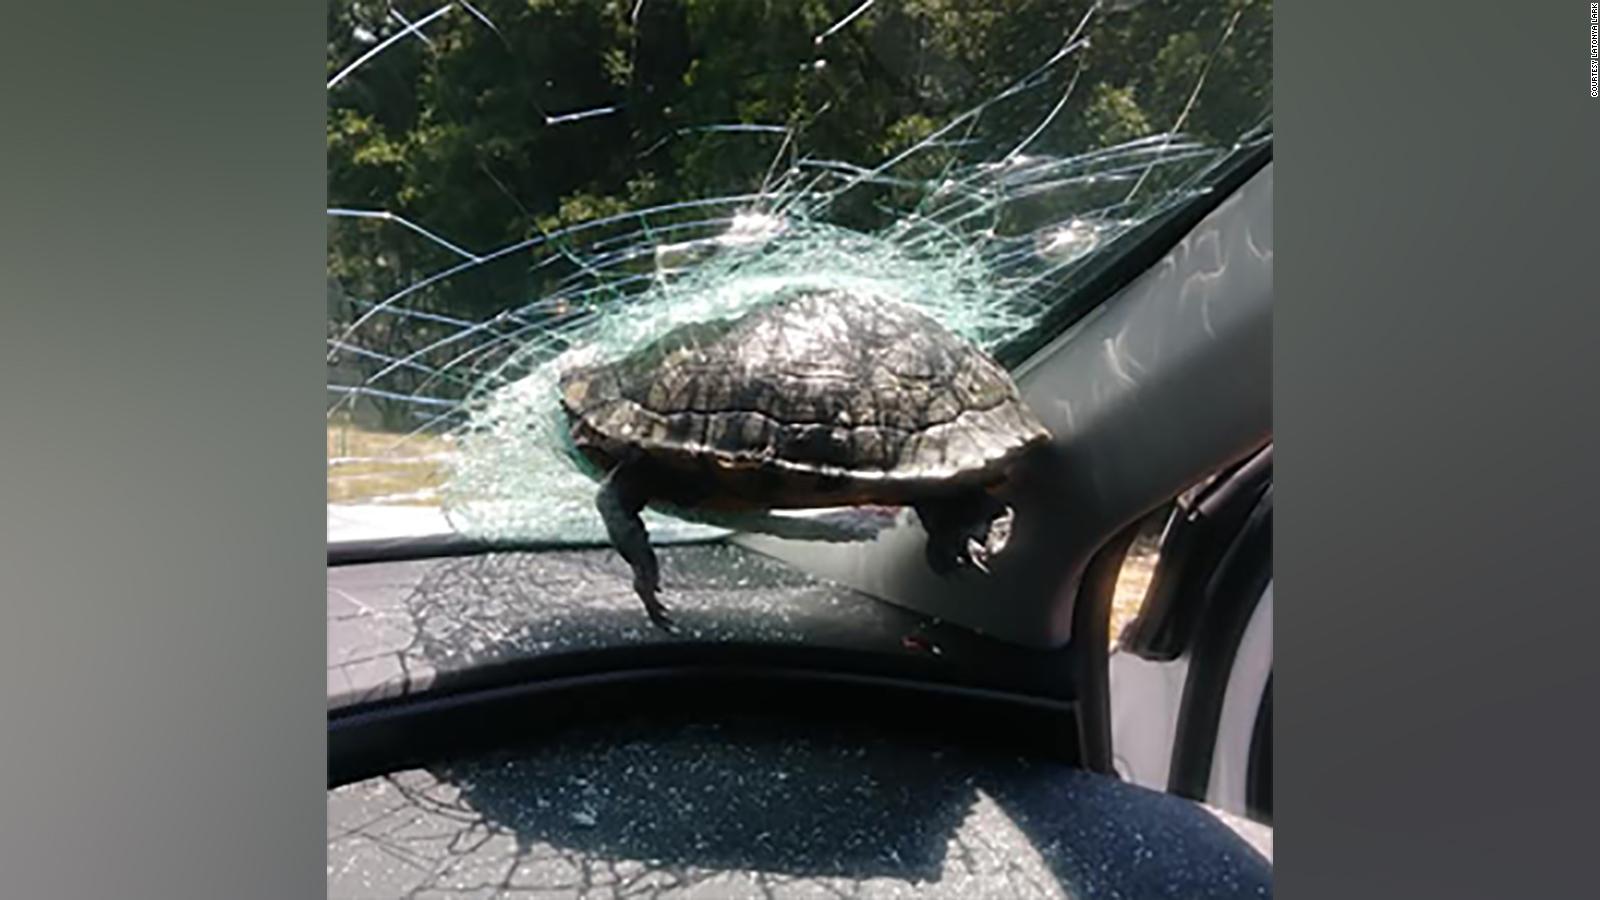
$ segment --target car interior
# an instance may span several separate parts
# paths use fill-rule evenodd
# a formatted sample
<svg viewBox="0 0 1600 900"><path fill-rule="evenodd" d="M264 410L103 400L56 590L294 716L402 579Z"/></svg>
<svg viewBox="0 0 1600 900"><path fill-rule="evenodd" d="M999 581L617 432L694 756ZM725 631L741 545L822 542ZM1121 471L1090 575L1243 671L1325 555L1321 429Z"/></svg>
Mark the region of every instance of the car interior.
<svg viewBox="0 0 1600 900"><path fill-rule="evenodd" d="M329 0L328 111L327 885L329 897L1262 897L1271 895L1271 530L1273 223L1270 4L1076 2L761 4L707 0L447 4L436 9ZM983 566L935 573L918 516L895 508L841 539L833 510L783 517L784 527L706 527L646 509L672 633L645 616L629 565L607 541L592 482L573 466L550 372L561 358L629 351L677 326L730 315L745 298L797 283L849 291L862 284L915 308L1002 367L1050 437L1001 487L1010 536Z"/></svg>
<svg viewBox="0 0 1600 900"><path fill-rule="evenodd" d="M1270 569L1271 142L1264 139L1237 150L1208 193L1124 236L1084 284L1104 298L1032 345L1002 348L1027 401L1056 436L1051 452L1016 487L1016 538L988 575L933 576L922 561L919 527L907 520L867 542L828 544L749 534L658 548L681 634L663 636L639 612L626 566L605 547L498 547L446 534L393 537L330 533L328 580L329 893L352 897L563 889L609 896L1041 896L1260 896L1270 894L1270 832L1245 817L1270 820L1270 691L1256 719L1249 808L1237 815L1187 800L1204 798L1229 658ZM1112 591L1132 532L1150 516L1171 509L1155 581L1118 651L1157 661L1196 652L1174 748L1168 790L1130 783L1115 771L1107 632Z"/></svg>

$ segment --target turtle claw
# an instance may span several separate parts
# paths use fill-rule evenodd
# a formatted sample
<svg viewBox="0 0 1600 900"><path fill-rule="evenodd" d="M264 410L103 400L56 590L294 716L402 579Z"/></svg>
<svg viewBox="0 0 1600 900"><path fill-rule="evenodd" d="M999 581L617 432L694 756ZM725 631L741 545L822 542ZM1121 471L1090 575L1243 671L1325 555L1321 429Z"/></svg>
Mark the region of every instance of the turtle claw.
<svg viewBox="0 0 1600 900"><path fill-rule="evenodd" d="M968 537L966 548L966 561L975 568L986 575L991 574L988 564L989 548L975 538Z"/></svg>
<svg viewBox="0 0 1600 900"><path fill-rule="evenodd" d="M658 603L655 607L646 609L653 624L662 631L671 636L677 636L681 634L681 630L674 620L670 617L665 608Z"/></svg>
<svg viewBox="0 0 1600 900"><path fill-rule="evenodd" d="M655 580L635 579L635 591L643 602L648 616L653 624L671 636L679 634L679 628L657 596L659 585Z"/></svg>
<svg viewBox="0 0 1600 900"><path fill-rule="evenodd" d="M937 575L948 576L970 568L984 575L992 575L991 565L1010 541L1013 522L1012 510L985 492L920 502L914 508L927 534L925 554L930 567Z"/></svg>

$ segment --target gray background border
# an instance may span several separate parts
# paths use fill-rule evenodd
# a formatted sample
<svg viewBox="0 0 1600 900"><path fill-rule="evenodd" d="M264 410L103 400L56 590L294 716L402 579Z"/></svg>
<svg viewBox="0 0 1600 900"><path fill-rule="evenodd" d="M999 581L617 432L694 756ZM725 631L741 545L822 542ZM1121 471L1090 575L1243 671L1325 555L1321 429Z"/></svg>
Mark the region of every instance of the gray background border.
<svg viewBox="0 0 1600 900"><path fill-rule="evenodd" d="M321 414L322 292L322 4L270 3L236 6L84 3L8 8L0 90L0 460L0 895L22 897L312 897L323 891L323 806ZM1278 816L1290 839L1276 878L1289 896L1526 896L1592 893L1595 585L1590 574L1596 438L1597 222L1600 104L1585 92L1587 4L1457 4L1282 4L1277 13L1277 415L1279 636L1287 666L1277 679Z"/></svg>
<svg viewBox="0 0 1600 900"><path fill-rule="evenodd" d="M1593 574L1597 442L1596 339L1600 334L1600 177L1600 102L1587 98L1587 3L1283 3L1276 12L1275 89L1277 140L1275 361L1277 640L1284 666L1274 679L1278 827L1286 832L1274 886L1290 897L1593 897L1595 721L1593 639L1600 633Z"/></svg>
<svg viewBox="0 0 1600 900"><path fill-rule="evenodd" d="M309 898L323 895L325 726L322 451L324 239L324 6L320 3L9 3L0 26L0 461L0 895L9 898Z"/></svg>

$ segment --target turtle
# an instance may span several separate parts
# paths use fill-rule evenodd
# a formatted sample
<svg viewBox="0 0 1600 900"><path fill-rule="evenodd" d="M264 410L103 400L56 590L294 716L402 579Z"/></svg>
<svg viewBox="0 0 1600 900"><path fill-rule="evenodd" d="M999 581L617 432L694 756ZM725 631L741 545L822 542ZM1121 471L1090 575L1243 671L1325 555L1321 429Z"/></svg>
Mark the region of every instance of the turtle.
<svg viewBox="0 0 1600 900"><path fill-rule="evenodd" d="M654 624L674 632L673 620L659 598L659 568L640 512L647 506L736 516L780 510L849 507L912 507L927 533L925 560L941 576L969 566L983 572L1008 541L1013 511L994 495L1028 453L1050 441L1050 433L1024 403L1011 375L989 356L908 302L857 289L812 287L777 291L736 315L677 326L618 360L572 364L556 382L572 448L599 485L596 503L610 542L632 569L634 588Z"/></svg>

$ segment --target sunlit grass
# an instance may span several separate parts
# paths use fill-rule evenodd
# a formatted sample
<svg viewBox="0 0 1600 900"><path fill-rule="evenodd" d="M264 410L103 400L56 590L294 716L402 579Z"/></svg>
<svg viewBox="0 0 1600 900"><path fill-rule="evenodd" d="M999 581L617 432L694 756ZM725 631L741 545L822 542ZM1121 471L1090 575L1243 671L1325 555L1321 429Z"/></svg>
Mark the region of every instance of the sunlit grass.
<svg viewBox="0 0 1600 900"><path fill-rule="evenodd" d="M1137 616L1149 587L1159 555L1154 544L1142 545L1137 543L1128 551L1119 574L1113 598L1109 632L1111 643L1115 645L1124 627Z"/></svg>
<svg viewBox="0 0 1600 900"><path fill-rule="evenodd" d="M371 430L343 421L330 421L327 426L327 502L332 504L375 503L396 505L435 506L439 504L439 491L446 477L445 460L452 451L450 438L433 435L404 435Z"/></svg>

